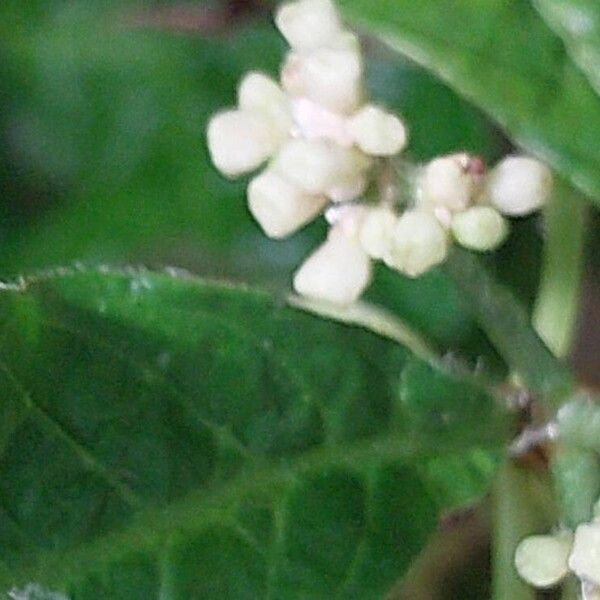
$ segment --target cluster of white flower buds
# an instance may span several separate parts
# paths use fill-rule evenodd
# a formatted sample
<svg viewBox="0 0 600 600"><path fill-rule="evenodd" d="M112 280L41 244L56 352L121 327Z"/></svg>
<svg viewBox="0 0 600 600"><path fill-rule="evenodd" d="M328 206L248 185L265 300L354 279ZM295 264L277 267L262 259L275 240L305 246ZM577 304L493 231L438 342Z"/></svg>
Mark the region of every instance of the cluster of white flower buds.
<svg viewBox="0 0 600 600"><path fill-rule="evenodd" d="M519 544L515 556L515 566L520 576L531 585L538 588L549 588L558 584L571 572L581 581L581 595L584 600L600 600L600 505L595 506L595 517L591 522L580 524L574 533L566 529L552 535L539 535L526 538Z"/></svg>
<svg viewBox="0 0 600 600"><path fill-rule="evenodd" d="M407 131L401 120L378 106L364 102L363 63L358 37L344 28L332 0L299 0L280 6L274 21L291 47L281 70L281 85L264 74L253 72L245 76L238 87L238 107L216 114L208 125L208 145L214 165L230 178L253 171L269 160L268 166L250 181L247 192L249 209L267 236L278 239L290 235L324 212L331 227L325 242L308 258L293 277L297 293L316 299L345 304L355 301L370 283L372 262L377 259L408 277L417 277L445 260L451 240L474 251L490 251L502 243L509 230L503 215L521 216L541 207L552 186L550 170L534 159L515 156L506 158L487 174L482 160L464 153L437 158L418 170L408 183L389 181L391 158L400 153L407 143ZM409 196L398 191L400 184L409 188Z"/></svg>

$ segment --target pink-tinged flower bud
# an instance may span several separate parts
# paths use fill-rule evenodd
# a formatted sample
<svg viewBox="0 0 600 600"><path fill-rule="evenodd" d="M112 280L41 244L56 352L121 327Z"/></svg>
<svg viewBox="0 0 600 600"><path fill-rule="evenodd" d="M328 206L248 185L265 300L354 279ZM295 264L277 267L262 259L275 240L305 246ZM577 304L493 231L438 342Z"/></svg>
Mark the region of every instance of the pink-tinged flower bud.
<svg viewBox="0 0 600 600"><path fill-rule="evenodd" d="M265 233L269 237L277 239L285 237L293 233L316 217L324 208L328 201L324 196L312 195L308 194L273 171L267 170L253 179L250 183L248 189L248 203L250 211Z"/></svg>
<svg viewBox="0 0 600 600"><path fill-rule="evenodd" d="M355 235L350 235L334 226L330 231L327 240L307 259L294 276L294 288L299 294L313 299L346 305L352 303L358 299L371 280L371 266L369 258Z"/></svg>
<svg viewBox="0 0 600 600"><path fill-rule="evenodd" d="M478 177L473 175L469 169L470 156L464 153L449 155L434 159L424 167L419 182L419 204L424 207L432 208L439 207L454 211L461 211L470 206L478 186Z"/></svg>
<svg viewBox="0 0 600 600"><path fill-rule="evenodd" d="M312 101L305 97L298 97L293 99L291 103L293 118L297 135L309 139L327 139L333 141L343 146L353 146L353 140L347 128L347 118L343 115L334 112Z"/></svg>

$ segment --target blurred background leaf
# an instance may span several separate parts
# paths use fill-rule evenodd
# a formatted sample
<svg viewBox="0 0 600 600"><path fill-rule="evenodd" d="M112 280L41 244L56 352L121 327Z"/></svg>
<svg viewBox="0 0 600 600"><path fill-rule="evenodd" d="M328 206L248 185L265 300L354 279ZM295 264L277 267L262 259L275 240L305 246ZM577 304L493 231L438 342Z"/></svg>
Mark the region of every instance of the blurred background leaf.
<svg viewBox="0 0 600 600"><path fill-rule="evenodd" d="M573 60L582 70L596 90L600 92L600 5L593 0L533 0L533 4L548 24L564 42L567 50Z"/></svg>

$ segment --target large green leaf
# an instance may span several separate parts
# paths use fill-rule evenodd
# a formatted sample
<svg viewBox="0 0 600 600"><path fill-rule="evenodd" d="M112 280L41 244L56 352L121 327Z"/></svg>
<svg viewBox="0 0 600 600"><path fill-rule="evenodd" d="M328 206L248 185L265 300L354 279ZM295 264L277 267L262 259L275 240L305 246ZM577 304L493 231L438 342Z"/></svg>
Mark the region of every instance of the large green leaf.
<svg viewBox="0 0 600 600"><path fill-rule="evenodd" d="M592 0L534 0L533 3L545 20L563 40L571 57L584 72L598 93L600 90L600 4Z"/></svg>
<svg viewBox="0 0 600 600"><path fill-rule="evenodd" d="M430 69L498 122L518 145L545 160L584 191L600 202L600 150L597 141L600 137L600 102L592 87L569 58L560 39L553 34L526 0L450 0L442 5L432 1L415 2L411 0L341 0L348 15L390 44L394 48ZM432 112L431 119L440 118Z"/></svg>
<svg viewBox="0 0 600 600"><path fill-rule="evenodd" d="M430 535L441 512L474 500L487 489L508 431L505 413L477 382L420 361L399 344L360 328L323 320L289 307L259 291L142 272L73 272L57 273L4 288L0 295L0 543L3 549L0 583L3 588L34 582L77 598L330 598L377 598L406 568ZM472 427L474 418L487 421L486 428Z"/></svg>

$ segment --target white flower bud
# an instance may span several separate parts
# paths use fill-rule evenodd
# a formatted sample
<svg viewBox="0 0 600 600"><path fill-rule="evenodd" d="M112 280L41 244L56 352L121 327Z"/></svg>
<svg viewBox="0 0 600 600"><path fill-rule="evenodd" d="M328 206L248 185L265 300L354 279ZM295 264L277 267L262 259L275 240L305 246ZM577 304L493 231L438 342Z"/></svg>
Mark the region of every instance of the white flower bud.
<svg viewBox="0 0 600 600"><path fill-rule="evenodd" d="M336 231L340 231L349 236L358 236L360 227L367 211L365 205L343 203L330 205L327 209L324 214L326 220Z"/></svg>
<svg viewBox="0 0 600 600"><path fill-rule="evenodd" d="M367 104L348 121L348 129L355 143L363 152L375 156L389 156L397 154L405 147L407 139L406 129L400 119L376 106Z"/></svg>
<svg viewBox="0 0 600 600"><path fill-rule="evenodd" d="M267 170L253 179L248 186L248 203L250 211L267 236L276 239L282 238L294 232L317 216L324 208L328 200L323 196L309 195L271 170Z"/></svg>
<svg viewBox="0 0 600 600"><path fill-rule="evenodd" d="M326 193L330 188L353 186L369 164L369 158L354 148L344 148L332 142L321 140L292 139L283 146L274 161L274 169L308 193L317 194Z"/></svg>
<svg viewBox="0 0 600 600"><path fill-rule="evenodd" d="M552 189L552 175L549 169L542 163L532 158L517 156L512 156L504 159L491 171L486 183L486 195L489 202L504 214L514 216L522 216L537 210L544 204Z"/></svg>
<svg viewBox="0 0 600 600"><path fill-rule="evenodd" d="M298 134L307 139L329 139L343 146L352 146L353 140L347 129L347 118L344 116L327 109L320 105L304 97L299 97L292 100L291 104L293 117L294 122L298 130Z"/></svg>
<svg viewBox="0 0 600 600"><path fill-rule="evenodd" d="M272 127L276 128L282 139L288 136L293 124L291 112L290 102L286 94L273 79L266 75L258 72L249 72L242 80L238 89L238 105L240 109L264 113L270 120Z"/></svg>
<svg viewBox="0 0 600 600"><path fill-rule="evenodd" d="M527 537L518 545L515 556L515 567L521 578L533 586L543 588L553 586L560 582L568 573L568 557L572 547L573 537L570 532L564 532L557 535L543 535Z"/></svg>
<svg viewBox="0 0 600 600"><path fill-rule="evenodd" d="M359 237L361 244L367 253L371 258L380 260L389 254L391 247L391 241L398 217L391 209L384 207L377 207L368 209L359 230Z"/></svg>
<svg viewBox="0 0 600 600"><path fill-rule="evenodd" d="M347 114L353 112L359 106L362 94L362 60L360 49L344 43L336 47L324 47L308 53L290 53L283 66L281 78L284 87L292 96L303 96L335 112Z"/></svg>
<svg viewBox="0 0 600 600"><path fill-rule="evenodd" d="M581 600L600 600L600 586L597 586L587 581L581 581Z"/></svg>
<svg viewBox="0 0 600 600"><path fill-rule="evenodd" d="M368 183L367 177L360 173L342 185L338 185L327 190L326 189L325 195L333 202L339 203L352 201L362 195L365 190L366 190Z"/></svg>
<svg viewBox="0 0 600 600"><path fill-rule="evenodd" d="M369 283L371 276L371 269L370 260L360 244L356 236L348 234L341 229L334 227L330 231L327 239L304 263L296 273L293 282L295 290L301 295L316 299L338 304L349 304L357 300Z"/></svg>
<svg viewBox="0 0 600 600"><path fill-rule="evenodd" d="M410 277L416 277L424 273L432 267L444 261L447 255L448 247L448 240L446 232L435 217L430 213L419 210L411 210L404 213L397 222L393 232L390 251L384 259L387 265Z"/></svg>
<svg viewBox="0 0 600 600"><path fill-rule="evenodd" d="M497 248L505 239L508 233L508 223L494 208L482 206L474 206L463 212L455 213L452 219L451 229L454 237L459 244L468 249L484 252Z"/></svg>
<svg viewBox="0 0 600 600"><path fill-rule="evenodd" d="M468 169L470 157L466 154L454 154L435 159L426 165L421 175L419 183L420 191L419 203L426 207L434 208L435 206L446 208L452 211L459 211L464 210L470 205L476 189L476 180Z"/></svg>
<svg viewBox="0 0 600 600"><path fill-rule="evenodd" d="M292 48L300 50L311 50L328 44L331 39L341 31L341 23L335 6L331 0L300 0L295 2L291 2L280 7L275 16L275 24Z"/></svg>
<svg viewBox="0 0 600 600"><path fill-rule="evenodd" d="M584 579L597 586L600 586L600 522L594 520L594 522L583 524L578 526L575 532L574 542L572 551L569 557L568 564L570 568L579 578Z"/></svg>
<svg viewBox="0 0 600 600"><path fill-rule="evenodd" d="M260 113L248 111L230 110L216 114L210 119L207 130L208 146L214 165L224 174L230 177L234 177L252 171L258 167L275 151L280 143L280 136L273 128L268 118Z"/></svg>

